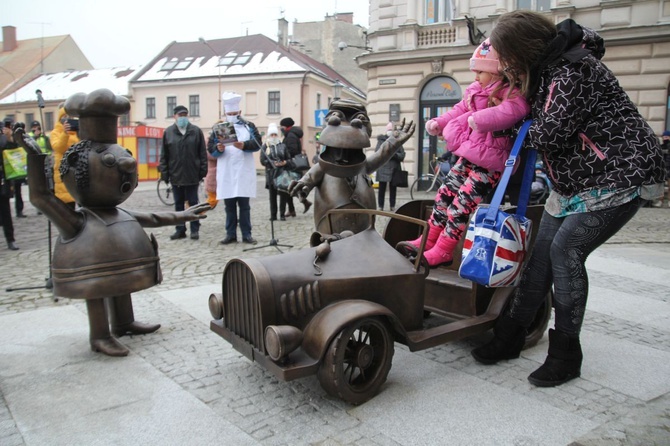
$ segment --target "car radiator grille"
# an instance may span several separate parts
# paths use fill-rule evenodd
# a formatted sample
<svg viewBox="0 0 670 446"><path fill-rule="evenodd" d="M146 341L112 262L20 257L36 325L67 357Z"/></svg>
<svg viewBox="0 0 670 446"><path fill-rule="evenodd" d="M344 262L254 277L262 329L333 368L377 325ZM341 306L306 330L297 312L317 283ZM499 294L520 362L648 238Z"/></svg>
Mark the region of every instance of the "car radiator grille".
<svg viewBox="0 0 670 446"><path fill-rule="evenodd" d="M239 262L233 262L228 267L223 279L224 323L228 329L251 344L259 350L264 351L263 333L257 283L253 275L247 266Z"/></svg>

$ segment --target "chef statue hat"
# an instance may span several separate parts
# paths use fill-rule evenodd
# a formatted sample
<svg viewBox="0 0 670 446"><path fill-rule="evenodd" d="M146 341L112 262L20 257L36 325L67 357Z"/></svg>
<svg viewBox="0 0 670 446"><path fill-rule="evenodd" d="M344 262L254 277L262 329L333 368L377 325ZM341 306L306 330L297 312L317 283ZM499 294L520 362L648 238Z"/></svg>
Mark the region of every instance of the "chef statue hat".
<svg viewBox="0 0 670 446"><path fill-rule="evenodd" d="M224 111L225 113L234 112L240 112L240 102L242 97L236 93L230 92L223 92L222 96Z"/></svg>
<svg viewBox="0 0 670 446"><path fill-rule="evenodd" d="M130 101L123 96L117 95L108 89L102 88L88 94L82 93L77 93L67 98L64 105L64 109L69 116L75 116L80 118L80 126L78 135L81 140L89 140L97 142L113 144L117 144L117 133L118 117L129 112L130 108Z"/></svg>

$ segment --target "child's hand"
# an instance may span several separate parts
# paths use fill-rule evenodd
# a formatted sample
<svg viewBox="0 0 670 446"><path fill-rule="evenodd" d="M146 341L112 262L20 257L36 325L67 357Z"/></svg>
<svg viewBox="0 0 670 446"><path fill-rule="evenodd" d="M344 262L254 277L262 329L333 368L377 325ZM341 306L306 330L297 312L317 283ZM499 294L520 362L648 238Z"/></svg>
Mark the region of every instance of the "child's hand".
<svg viewBox="0 0 670 446"><path fill-rule="evenodd" d="M436 136L440 134L439 126L437 122L433 120L428 120L425 125L425 129L428 134L432 136Z"/></svg>
<svg viewBox="0 0 670 446"><path fill-rule="evenodd" d="M491 100L494 106L500 105L502 103L502 99L497 97L492 97Z"/></svg>

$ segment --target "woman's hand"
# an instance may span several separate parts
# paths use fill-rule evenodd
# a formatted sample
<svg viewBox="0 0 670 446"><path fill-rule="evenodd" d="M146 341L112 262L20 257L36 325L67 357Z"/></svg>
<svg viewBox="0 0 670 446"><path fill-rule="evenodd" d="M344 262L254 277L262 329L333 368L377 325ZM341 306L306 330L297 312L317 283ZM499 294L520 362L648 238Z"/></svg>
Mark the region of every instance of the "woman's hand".
<svg viewBox="0 0 670 446"><path fill-rule="evenodd" d="M240 150L243 150L244 146L244 142L236 141L231 144L236 148Z"/></svg>
<svg viewBox="0 0 670 446"><path fill-rule="evenodd" d="M219 143L216 144L216 147L217 151L222 152L224 152L225 148L224 144L223 144L219 142Z"/></svg>

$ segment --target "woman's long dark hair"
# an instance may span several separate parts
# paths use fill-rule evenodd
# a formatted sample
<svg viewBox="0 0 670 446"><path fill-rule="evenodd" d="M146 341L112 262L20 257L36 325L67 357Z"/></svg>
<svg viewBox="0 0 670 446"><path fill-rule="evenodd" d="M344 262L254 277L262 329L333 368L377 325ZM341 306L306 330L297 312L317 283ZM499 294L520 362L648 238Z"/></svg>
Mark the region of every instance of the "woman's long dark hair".
<svg viewBox="0 0 670 446"><path fill-rule="evenodd" d="M527 99L535 93L538 79L541 74L538 64L545 52L549 43L557 36L556 25L546 16L537 12L520 10L501 15L496 25L491 32L490 42L497 51L501 65L507 68L505 74L513 85L518 84L522 93Z"/></svg>

